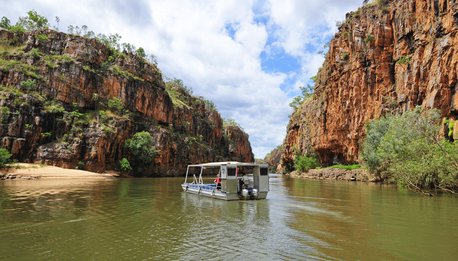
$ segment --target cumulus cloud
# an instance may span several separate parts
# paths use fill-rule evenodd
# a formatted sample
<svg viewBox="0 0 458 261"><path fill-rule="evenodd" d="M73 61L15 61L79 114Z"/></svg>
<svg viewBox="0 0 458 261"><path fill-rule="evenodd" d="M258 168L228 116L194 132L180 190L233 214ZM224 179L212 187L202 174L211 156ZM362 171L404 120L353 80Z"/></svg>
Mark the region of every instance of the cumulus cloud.
<svg viewBox="0 0 458 261"><path fill-rule="evenodd" d="M14 1L0 0L2 11L0 15L15 18L22 16L31 8L48 17L52 22L55 15L61 17L60 28L64 32L68 25L85 25L97 33L117 33L123 36L122 40L144 48L147 52L156 55L161 69L166 76L183 79L184 83L193 89L195 94L213 100L224 118L233 118L247 131L256 157L262 157L272 149L282 143L290 113L289 102L301 83L305 83L309 77L315 74L323 59L316 51L334 34L336 21L344 19L345 13L360 6L361 1L319 0L304 1L300 0L272 0L264 1L230 0L187 1L181 0L100 1L82 0L62 3L56 0L42 0ZM293 70L285 71L281 69L263 68L261 57L277 54L279 50L299 62L299 66Z"/></svg>
<svg viewBox="0 0 458 261"><path fill-rule="evenodd" d="M323 45L330 40L337 30L336 26L336 22L344 20L346 13L356 9L360 6L362 1L356 0L349 0L345 1L337 0L319 0L309 1L293 0L289 1L275 0L270 0L265 3L265 9L268 9L270 13L270 22L272 29L272 34L275 35L275 39L270 45L283 49L288 54L293 56L300 60L301 67L298 71L294 86L301 85L306 85L309 80L317 71L324 61L324 57L317 53L323 50ZM293 91L290 93L298 93Z"/></svg>

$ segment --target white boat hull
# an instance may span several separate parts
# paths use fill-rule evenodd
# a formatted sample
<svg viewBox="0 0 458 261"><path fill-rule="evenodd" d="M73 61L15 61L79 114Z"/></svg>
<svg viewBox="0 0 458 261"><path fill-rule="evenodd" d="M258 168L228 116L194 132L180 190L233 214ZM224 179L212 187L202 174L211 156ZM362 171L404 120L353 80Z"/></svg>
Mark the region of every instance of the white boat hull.
<svg viewBox="0 0 458 261"><path fill-rule="evenodd" d="M245 199L242 197L238 195L240 194L234 193L228 193L215 189L208 189L197 186L194 184L182 184L182 188L184 192L192 194L201 195L207 197L220 199L225 200L236 200ZM250 198L253 199L265 199L267 195L267 192L259 192L257 198Z"/></svg>

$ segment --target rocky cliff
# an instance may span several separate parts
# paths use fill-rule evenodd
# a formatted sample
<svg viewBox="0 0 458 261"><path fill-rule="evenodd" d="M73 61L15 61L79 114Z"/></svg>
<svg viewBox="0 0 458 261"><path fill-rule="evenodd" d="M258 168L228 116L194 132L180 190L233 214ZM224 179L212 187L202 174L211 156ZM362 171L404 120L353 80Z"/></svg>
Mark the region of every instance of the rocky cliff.
<svg viewBox="0 0 458 261"><path fill-rule="evenodd" d="M365 133L365 125L369 120L380 117L386 112L403 111L416 106L439 109L444 117L456 119L458 112L457 76L458 54L458 2L443 0L408 0L388 1L384 0L367 4L356 11L348 14L345 21L339 26L339 31L331 41L325 61L318 73L314 95L304 101L291 117L284 143L284 152L282 156L283 167L290 168L295 154L316 153L322 163L342 162L347 163L358 161L359 148ZM457 134L449 139L458 139ZM454 130L458 129L455 122Z"/></svg>
<svg viewBox="0 0 458 261"><path fill-rule="evenodd" d="M278 173L280 172L282 167L280 163L281 163L281 160L283 152L283 146L281 145L279 146L278 146L265 156L264 161L266 163L269 165L269 171L272 173Z"/></svg>
<svg viewBox="0 0 458 261"><path fill-rule="evenodd" d="M223 160L254 161L247 134L236 127L224 129L222 118L211 103L200 97L195 97L183 90L182 86L166 85L158 68L144 59L131 53L117 51L97 40L49 30L43 30L17 34L0 28L0 132L1 146L10 150L16 160L31 162L41 162L69 168L81 167L88 170L101 172L107 169L117 169L119 160L126 156L125 141L141 130L151 133L158 153L144 175L182 175L187 164L192 163Z"/></svg>

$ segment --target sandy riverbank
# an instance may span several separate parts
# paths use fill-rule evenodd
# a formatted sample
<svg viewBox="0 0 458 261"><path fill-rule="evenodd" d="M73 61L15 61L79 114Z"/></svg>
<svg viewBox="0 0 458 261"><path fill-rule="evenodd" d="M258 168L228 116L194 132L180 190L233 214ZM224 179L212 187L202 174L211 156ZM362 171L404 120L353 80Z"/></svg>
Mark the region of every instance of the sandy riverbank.
<svg viewBox="0 0 458 261"><path fill-rule="evenodd" d="M58 167L39 164L25 163L15 163L13 164L9 164L8 168L0 170L0 180L11 179L18 179L31 180L35 179L72 178L82 178L86 179L90 178L94 179L119 177L117 172L97 173L88 171L72 169L67 169Z"/></svg>

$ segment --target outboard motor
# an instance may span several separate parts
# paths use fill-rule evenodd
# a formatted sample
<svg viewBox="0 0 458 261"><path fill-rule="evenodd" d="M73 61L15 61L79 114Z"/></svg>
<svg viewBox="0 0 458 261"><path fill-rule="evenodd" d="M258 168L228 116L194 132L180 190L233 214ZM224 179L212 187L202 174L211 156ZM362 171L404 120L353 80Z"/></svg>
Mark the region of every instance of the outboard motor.
<svg viewBox="0 0 458 261"><path fill-rule="evenodd" d="M258 197L258 190L254 188L253 190L252 188L252 194L253 198L257 199Z"/></svg>
<svg viewBox="0 0 458 261"><path fill-rule="evenodd" d="M242 196L245 200L246 199L249 197L249 193L248 189L244 188L243 190L242 188Z"/></svg>

